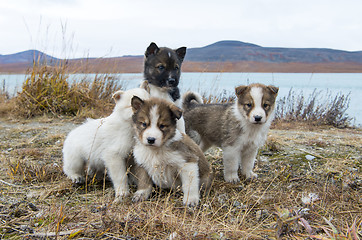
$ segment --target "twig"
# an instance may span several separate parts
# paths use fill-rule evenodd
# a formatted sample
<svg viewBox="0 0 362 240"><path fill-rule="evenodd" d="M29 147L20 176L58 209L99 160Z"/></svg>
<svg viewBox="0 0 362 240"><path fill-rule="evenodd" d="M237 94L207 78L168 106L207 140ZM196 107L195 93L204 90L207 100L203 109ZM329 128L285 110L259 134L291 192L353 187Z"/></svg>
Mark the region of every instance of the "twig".
<svg viewBox="0 0 362 240"><path fill-rule="evenodd" d="M70 230L58 232L48 232L40 233L42 232L35 233L31 233L27 234L27 236L36 237L50 237L61 236L68 235L78 232L82 231L82 229L72 229L74 230Z"/></svg>
<svg viewBox="0 0 362 240"><path fill-rule="evenodd" d="M7 181L0 180L0 182L6 185L13 186L11 187L16 187L25 188L23 186L17 185L11 183L5 182Z"/></svg>

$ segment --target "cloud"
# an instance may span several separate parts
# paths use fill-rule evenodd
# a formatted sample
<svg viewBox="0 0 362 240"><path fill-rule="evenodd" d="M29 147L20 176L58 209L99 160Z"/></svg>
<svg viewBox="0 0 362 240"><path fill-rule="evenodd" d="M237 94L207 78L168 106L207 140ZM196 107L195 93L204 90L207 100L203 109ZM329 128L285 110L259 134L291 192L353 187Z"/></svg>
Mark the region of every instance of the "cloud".
<svg viewBox="0 0 362 240"><path fill-rule="evenodd" d="M51 50L55 54L61 54L66 44L74 51L74 55L81 57L88 54L92 56L141 54L151 41L155 41L162 46L179 47L177 46L199 47L221 40L238 40L254 43L262 46L279 47L323 47L350 50L362 50L360 39L362 39L362 15L358 12L362 7L362 2L355 0L342 1L336 0L257 0L249 1L245 0L201 1L186 0L179 2L160 0L124 0L120 1L112 0L99 1L95 0L36 0L32 1L22 0L15 1L1 1L0 6L0 27L6 34L0 40L0 54L11 53L32 48Z"/></svg>

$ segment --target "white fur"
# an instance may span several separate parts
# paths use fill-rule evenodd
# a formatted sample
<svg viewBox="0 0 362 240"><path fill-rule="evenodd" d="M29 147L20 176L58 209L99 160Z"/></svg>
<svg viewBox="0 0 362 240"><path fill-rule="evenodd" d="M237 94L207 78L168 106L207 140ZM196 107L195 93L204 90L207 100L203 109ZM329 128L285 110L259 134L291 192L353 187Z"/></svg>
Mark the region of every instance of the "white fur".
<svg viewBox="0 0 362 240"><path fill-rule="evenodd" d="M180 108L182 108L182 103L181 99L179 99L174 102L172 98L167 91L167 90L164 89L153 85L148 83L150 94L153 97L161 98L173 103ZM179 129L182 133L186 134L185 127L185 122L183 116L181 118L177 120L177 129Z"/></svg>
<svg viewBox="0 0 362 240"><path fill-rule="evenodd" d="M249 120L252 123L257 123L255 120L255 117L258 116L262 117L260 122L259 123L265 123L266 121L266 115L264 110L262 106L263 90L262 88L258 87L255 87L251 88L250 94L252 97L254 101L254 107L250 113Z"/></svg>
<svg viewBox="0 0 362 240"><path fill-rule="evenodd" d="M123 92L120 91L114 94L120 94L120 98L117 102L113 112L110 116L100 119L90 119L86 122L70 132L64 142L63 151L63 159L64 163L63 168L64 172L73 182L80 183L84 181L84 166L88 162L88 173L92 173L103 172L106 167L113 184L115 191L116 201L129 194L127 179L127 172L125 160L134 145L134 131L131 122L132 111L131 106L131 100L133 96L137 96L143 99L148 99L149 95L147 91L139 88L133 89Z"/></svg>

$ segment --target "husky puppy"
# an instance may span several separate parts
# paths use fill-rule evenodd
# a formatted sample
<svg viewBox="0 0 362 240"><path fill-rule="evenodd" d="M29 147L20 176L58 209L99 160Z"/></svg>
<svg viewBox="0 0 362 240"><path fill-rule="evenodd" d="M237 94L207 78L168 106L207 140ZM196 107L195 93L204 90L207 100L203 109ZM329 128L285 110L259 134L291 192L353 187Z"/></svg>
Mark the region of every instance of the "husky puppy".
<svg viewBox="0 0 362 240"><path fill-rule="evenodd" d="M179 107L181 107L181 103L180 92L178 86L180 78L181 72L181 66L185 56L186 52L186 47L181 47L175 50L165 47L161 47L159 48L156 44L152 42L148 47L145 53L144 64L144 77L145 81L141 85L148 85L149 92L152 97L157 97L165 99L175 103ZM177 120L178 128L181 132L185 133L184 121L182 117L178 122Z"/></svg>
<svg viewBox="0 0 362 240"><path fill-rule="evenodd" d="M202 104L201 96L191 92L186 93L183 97L184 118L186 125L186 131L195 141L199 143L202 150L205 151L213 145L222 148L223 152L224 179L229 182L239 182L238 174L239 164L241 167L241 174L247 178L258 177L253 171L254 163L257 153L259 147L263 145L267 137L267 134L274 116L274 111L275 101L279 88L272 86L268 86L261 84L252 84L247 86L240 86L235 89L237 98L234 104Z"/></svg>
<svg viewBox="0 0 362 240"><path fill-rule="evenodd" d="M133 121L136 134L136 143L134 149L135 162L145 169L155 184L162 188L173 189L181 186L184 195L183 202L186 205L193 206L198 204L199 200L199 191L203 188L207 193L210 188L213 175L211 167L205 158L203 153L197 144L190 138L186 135L180 132L176 127L176 120L182 116L182 111L174 104L161 98L151 98L147 100L143 100L137 97L133 97L132 102L132 107L134 112ZM136 198L140 197L147 200L152 188L152 182L150 182L148 189L141 189L134 194Z"/></svg>
<svg viewBox="0 0 362 240"><path fill-rule="evenodd" d="M84 183L84 168L87 162L89 175L103 176L104 170L106 168L115 190L115 202L121 201L123 197L129 194L126 160L130 153L134 144L134 132L132 126L132 116L131 99L135 96L144 99L149 98L149 93L144 89L137 88L125 91L117 91L113 96L116 103L115 107L111 115L105 118L99 119L89 119L83 124L71 131L65 139L63 149L63 172L75 183Z"/></svg>

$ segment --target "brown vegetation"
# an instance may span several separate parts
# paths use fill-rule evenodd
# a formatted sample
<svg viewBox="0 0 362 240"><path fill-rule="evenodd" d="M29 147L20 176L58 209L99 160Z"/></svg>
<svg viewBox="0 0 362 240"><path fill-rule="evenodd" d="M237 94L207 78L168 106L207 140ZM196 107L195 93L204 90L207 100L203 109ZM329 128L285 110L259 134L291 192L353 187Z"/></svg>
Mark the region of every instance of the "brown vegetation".
<svg viewBox="0 0 362 240"><path fill-rule="evenodd" d="M333 62L319 63L303 63L299 62L287 63L271 63L245 61L235 62L199 62L185 61L182 67L183 72L281 72L304 73L362 73L362 63L348 63L344 62L340 63ZM65 61L67 65L67 73L141 73L143 70L143 56L136 56L134 57L99 58L97 59L73 59ZM0 64L0 73L24 73L31 67L27 64Z"/></svg>
<svg viewBox="0 0 362 240"><path fill-rule="evenodd" d="M62 172L62 144L66 134L75 126L72 122L42 117L35 119L16 122L2 121L0 130L0 171L2 177L0 183L1 197L0 212L0 238L13 239L25 238L30 239L150 239L337 239L359 239L362 229L361 174L362 136L359 130L324 127L311 130L306 128L300 129L294 124L271 130L267 143L260 151L255 169L259 176L257 180L250 182L244 180L237 184L226 183L222 176L222 157L219 149L213 149L205 154L217 174L210 194L201 200L199 207L192 209L182 207L182 193L156 189L149 200L139 203L132 203L129 198L119 205L112 204L114 194L112 186L108 181L95 182L92 178L83 186L73 186L71 182Z"/></svg>
<svg viewBox="0 0 362 240"><path fill-rule="evenodd" d="M50 114L56 117L70 116L85 117L97 117L109 114L113 108L112 94L122 88L116 79L109 75L105 74L96 75L92 82L85 79L80 79L72 83L68 81L69 75L65 73L65 66L60 66L55 68L47 66L35 66L30 74L23 84L21 91L12 99L5 98L6 93L2 94L3 107L0 110L0 114L6 115L6 109L12 108L8 115L28 118L36 116L40 116L46 114Z"/></svg>

